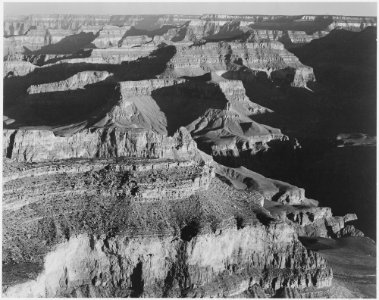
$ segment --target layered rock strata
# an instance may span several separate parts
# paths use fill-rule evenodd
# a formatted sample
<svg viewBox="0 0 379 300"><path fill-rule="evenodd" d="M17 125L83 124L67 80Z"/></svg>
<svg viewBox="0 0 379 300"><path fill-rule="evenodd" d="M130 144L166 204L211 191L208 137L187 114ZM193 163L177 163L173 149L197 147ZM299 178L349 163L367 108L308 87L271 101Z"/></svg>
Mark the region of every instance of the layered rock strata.
<svg viewBox="0 0 379 300"><path fill-rule="evenodd" d="M230 296L256 292L269 297L278 293L284 288L296 289L303 293L311 291L326 291L331 284L332 272L324 260L317 254L305 249L297 239L296 233L291 226L279 221L262 224L260 220L264 215L258 195L253 192L238 191L214 177L209 158L197 161L137 160L64 161L55 163L54 167L48 164L22 165L6 164L5 205L4 209L6 246L4 250L4 259L8 262L43 264L43 272L36 278L5 288L4 296L14 296L119 296ZM94 212L98 220L88 218ZM25 194L24 189L32 187L30 193ZM14 234L14 227L19 234Z"/></svg>
<svg viewBox="0 0 379 300"><path fill-rule="evenodd" d="M179 130L173 137L168 137L152 132L142 130L138 131L129 131L114 128L116 129L109 129L83 130L71 136L55 136L52 131L42 130L8 130L4 132L4 147L3 149L5 156L16 161L35 162L74 158L95 158L118 157L124 156L129 157L164 158L175 158L181 155L185 157L191 155L197 149L189 134L184 128Z"/></svg>
<svg viewBox="0 0 379 300"><path fill-rule="evenodd" d="M308 87L315 79L312 68L304 65L286 47L308 43L337 28L356 31L376 24L376 18L304 16L237 16L219 15L108 16L52 15L10 18L5 21L5 108L3 140L4 173L3 182L3 295L10 297L323 297L331 295L333 271L323 257L303 246L304 238L331 238L363 236L353 225L345 225L357 218L355 214L334 217L329 207L319 207L317 201L306 197L305 190L282 181L268 178L243 167L229 168L216 163L198 148L214 156L227 158L262 153L276 143L298 147L299 145L276 128L253 121L271 116L274 111L256 103L254 97L245 93L260 75L272 90Z"/></svg>

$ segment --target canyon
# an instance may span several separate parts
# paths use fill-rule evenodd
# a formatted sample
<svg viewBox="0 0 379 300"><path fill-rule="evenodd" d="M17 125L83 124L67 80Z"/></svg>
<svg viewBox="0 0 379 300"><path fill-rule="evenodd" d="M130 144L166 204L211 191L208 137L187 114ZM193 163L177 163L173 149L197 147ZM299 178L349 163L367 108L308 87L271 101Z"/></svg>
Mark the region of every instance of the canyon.
<svg viewBox="0 0 379 300"><path fill-rule="evenodd" d="M3 276L2 291L4 297L225 297L356 298L376 296L375 192L376 111L376 17L235 15L91 15L31 15L4 18L3 182Z"/></svg>

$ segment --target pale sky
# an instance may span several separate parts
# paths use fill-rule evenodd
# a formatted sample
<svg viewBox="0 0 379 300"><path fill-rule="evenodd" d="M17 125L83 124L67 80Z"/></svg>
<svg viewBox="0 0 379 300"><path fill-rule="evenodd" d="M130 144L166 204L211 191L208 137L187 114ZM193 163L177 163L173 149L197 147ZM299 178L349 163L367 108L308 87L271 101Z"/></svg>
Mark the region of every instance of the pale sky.
<svg viewBox="0 0 379 300"><path fill-rule="evenodd" d="M113 15L162 14L192 14L196 15L205 14L256 14L279 15L301 15L305 14L328 15L369 16L377 16L377 6L376 2L239 2L154 2L150 3L146 2L111 2L53 2L4 2L4 15L54 14L100 14Z"/></svg>

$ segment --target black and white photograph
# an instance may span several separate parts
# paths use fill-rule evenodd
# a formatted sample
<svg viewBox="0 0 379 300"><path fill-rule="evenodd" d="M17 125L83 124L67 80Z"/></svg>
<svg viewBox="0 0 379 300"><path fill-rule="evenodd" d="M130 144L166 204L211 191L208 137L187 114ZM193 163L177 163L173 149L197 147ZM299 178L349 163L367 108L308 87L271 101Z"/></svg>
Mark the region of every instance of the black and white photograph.
<svg viewBox="0 0 379 300"><path fill-rule="evenodd" d="M377 1L357 2L264 2L244 1L108 2L2 1L3 46L2 122L2 298L376 298L377 172Z"/></svg>

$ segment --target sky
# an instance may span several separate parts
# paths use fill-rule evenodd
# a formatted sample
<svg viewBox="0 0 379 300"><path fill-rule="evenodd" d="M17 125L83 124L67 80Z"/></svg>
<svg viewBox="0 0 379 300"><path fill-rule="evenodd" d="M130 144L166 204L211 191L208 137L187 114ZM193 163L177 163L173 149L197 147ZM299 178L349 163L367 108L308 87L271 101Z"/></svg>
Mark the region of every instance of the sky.
<svg viewBox="0 0 379 300"><path fill-rule="evenodd" d="M204 14L257 14L280 15L301 15L305 14L328 15L369 16L377 16L377 2L288 2L202 2L116 2L56 2L50 1L48 2L4 2L4 12L5 16L14 15L43 14L115 14L123 15L148 14L193 14L197 15Z"/></svg>

